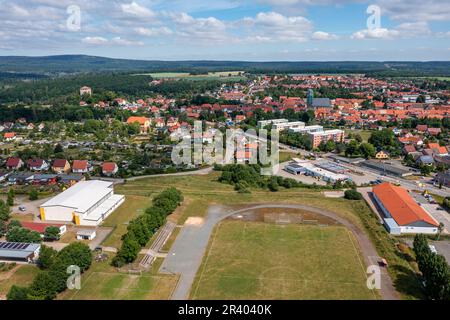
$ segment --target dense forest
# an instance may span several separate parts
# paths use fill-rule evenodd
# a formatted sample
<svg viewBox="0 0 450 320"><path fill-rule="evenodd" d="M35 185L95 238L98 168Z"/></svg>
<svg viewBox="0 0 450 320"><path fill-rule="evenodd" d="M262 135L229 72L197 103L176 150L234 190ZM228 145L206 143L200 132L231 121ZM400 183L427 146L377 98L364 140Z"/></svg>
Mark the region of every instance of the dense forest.
<svg viewBox="0 0 450 320"><path fill-rule="evenodd" d="M94 93L99 99L114 98L115 94L129 96L143 96L150 93L150 89L149 82L153 80L150 76L140 75L134 75L119 73L102 73L100 74L88 74L33 81L18 81L13 83L3 84L0 87L0 103L11 102L22 102L26 103L39 102L48 102L57 97L65 97L78 103L79 99L79 89L84 85L96 88Z"/></svg>
<svg viewBox="0 0 450 320"><path fill-rule="evenodd" d="M118 59L80 55L63 55L59 56L33 57L8 56L0 58L0 71L7 72L52 73L52 74L69 73L104 72L110 71L119 72L144 71L159 72L188 72L195 73L211 71L224 71L241 70L253 73L363 73L381 76L450 76L450 62L384 62L362 61L327 62L259 62L237 61L153 61Z"/></svg>

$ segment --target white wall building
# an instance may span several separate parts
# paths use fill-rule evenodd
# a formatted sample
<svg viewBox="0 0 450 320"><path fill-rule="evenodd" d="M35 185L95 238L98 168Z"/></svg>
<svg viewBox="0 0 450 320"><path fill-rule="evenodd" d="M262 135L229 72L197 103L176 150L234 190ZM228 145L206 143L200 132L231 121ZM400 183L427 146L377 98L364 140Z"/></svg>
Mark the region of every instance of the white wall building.
<svg viewBox="0 0 450 320"><path fill-rule="evenodd" d="M114 194L113 186L113 182L108 182L96 180L81 181L40 206L41 220L73 222L77 225L93 226L97 226L117 208L124 202L125 198L123 195L118 195Z"/></svg>
<svg viewBox="0 0 450 320"><path fill-rule="evenodd" d="M286 123L290 121L286 119L272 119L270 120L264 120L258 121L258 128L261 129L267 126L268 125L272 124L273 125L275 124Z"/></svg>

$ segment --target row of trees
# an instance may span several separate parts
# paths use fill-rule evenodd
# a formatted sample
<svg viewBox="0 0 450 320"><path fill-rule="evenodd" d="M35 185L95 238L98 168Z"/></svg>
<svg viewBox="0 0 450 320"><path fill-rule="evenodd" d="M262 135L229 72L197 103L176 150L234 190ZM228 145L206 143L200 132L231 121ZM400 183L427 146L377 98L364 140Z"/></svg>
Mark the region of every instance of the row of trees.
<svg viewBox="0 0 450 320"><path fill-rule="evenodd" d="M251 187L256 188L267 189L273 192L279 191L280 187L288 189L301 187L304 188L317 189L315 188L326 189L340 188L351 185L337 183L332 186L323 186L303 184L303 183L294 179L277 176L273 176L269 177L261 175L260 172L261 167L256 164L242 165L244 164L230 164L225 166L215 165L215 170L223 172L219 178L219 182L234 185L235 190L241 193L249 193Z"/></svg>
<svg viewBox="0 0 450 320"><path fill-rule="evenodd" d="M183 200L181 192L174 188L170 188L165 190L155 197L154 197L152 206L146 209L145 213L130 222L127 228L127 233L122 236L122 245L112 262L113 266L120 267L128 263L132 263L137 257L141 248L145 246L153 235L166 222L166 217L170 214L180 205Z"/></svg>
<svg viewBox="0 0 450 320"><path fill-rule="evenodd" d="M420 272L422 273L423 283L424 290L427 298L434 300L450 300L450 269L444 256L432 252L428 244L427 239L423 234L415 235L413 246L414 251Z"/></svg>
<svg viewBox="0 0 450 320"><path fill-rule="evenodd" d="M9 205L2 200L0 198L0 236L2 236L6 233L7 229L8 222L10 218L10 209Z"/></svg>
<svg viewBox="0 0 450 320"><path fill-rule="evenodd" d="M88 246L79 242L75 242L62 249L59 253L50 247L42 246L38 260L38 264L41 270L34 279L32 283L27 287L22 287L13 285L7 295L7 300L51 300L56 298L57 294L63 291L67 288L67 281L71 273L67 271L69 266L76 266L80 268L81 274L88 269L92 262L92 254Z"/></svg>

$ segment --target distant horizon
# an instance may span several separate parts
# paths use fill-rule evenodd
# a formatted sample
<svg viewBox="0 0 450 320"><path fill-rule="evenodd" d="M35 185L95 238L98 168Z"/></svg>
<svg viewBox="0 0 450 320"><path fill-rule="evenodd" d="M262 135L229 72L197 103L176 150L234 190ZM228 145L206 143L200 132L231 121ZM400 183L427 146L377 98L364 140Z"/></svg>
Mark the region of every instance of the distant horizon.
<svg viewBox="0 0 450 320"><path fill-rule="evenodd" d="M257 62L288 61L444 61L450 60L450 2L439 0L332 0L208 0L173 1L157 0L58 0L10 0L0 5L0 56L44 56L77 53L87 55L106 57L128 57L121 59L168 61L253 61Z"/></svg>
<svg viewBox="0 0 450 320"><path fill-rule="evenodd" d="M226 59L183 59L179 60L167 59L167 60L147 58L132 58L98 55L69 53L65 54L32 55L4 55L0 53L0 57L7 58L38 58L59 57L82 56L100 58L119 60L143 61L174 62L231 62L266 63L264 62L271 63L282 62L287 63L291 62L293 63L304 62L329 63L356 62L394 63L409 62L425 63L436 62L450 62L450 58L447 60L248 60Z"/></svg>

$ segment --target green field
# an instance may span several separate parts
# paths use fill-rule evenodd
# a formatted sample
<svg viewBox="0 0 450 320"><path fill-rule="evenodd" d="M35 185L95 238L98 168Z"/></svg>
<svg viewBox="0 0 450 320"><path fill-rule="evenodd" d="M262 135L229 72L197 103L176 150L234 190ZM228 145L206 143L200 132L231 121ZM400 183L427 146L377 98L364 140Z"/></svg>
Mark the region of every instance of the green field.
<svg viewBox="0 0 450 320"><path fill-rule="evenodd" d="M38 267L31 265L19 265L14 271L8 272L0 272L0 299L4 298L9 291L12 285L22 286L26 286L30 284L39 271Z"/></svg>
<svg viewBox="0 0 450 320"><path fill-rule="evenodd" d="M143 74L148 75L155 79L181 79L197 81L202 80L214 80L235 81L239 81L245 79L245 76L241 75L245 72L241 71L224 71L220 72L210 72L207 74L191 75L190 73L176 72L169 72L153 73ZM142 73L138 75L143 75Z"/></svg>
<svg viewBox="0 0 450 320"><path fill-rule="evenodd" d="M367 289L365 269L350 233L345 227L328 227L293 225L279 225L255 222L229 221L222 222L216 229L209 244L209 249L204 258L191 292L191 299L366 299L377 299L378 295L373 291Z"/></svg>
<svg viewBox="0 0 450 320"><path fill-rule="evenodd" d="M138 274L134 274L119 272L114 268L110 266L110 260L103 262L94 262L90 269L83 275L80 290L67 290L60 295L58 299L73 300L166 300L170 298L179 278L173 275L161 275L156 273L162 261L158 258L149 272Z"/></svg>
<svg viewBox="0 0 450 320"><path fill-rule="evenodd" d="M316 190L301 188L287 189L281 188L279 192L271 192L259 189L252 189L250 194L238 194L231 185L223 184L217 181L220 173L214 172L207 175L175 176L152 178L146 178L134 181L129 181L125 184L115 186L116 193L127 195L127 201L114 213L106 220L107 225L115 228L112 234L103 244L116 247L120 246L122 236L130 219L142 213L149 204L152 197L168 187L175 187L183 193L185 199L183 204L168 218L181 226L189 216L205 216L209 206L215 204L221 204L237 208L253 204L272 203L282 203L303 204L334 212L350 221L361 229L366 231L372 240L380 255L388 260L390 266L389 271L398 290L405 298L412 299L421 297L417 279L414 267L407 261L411 260L396 247L397 239L389 235L364 201L351 201L341 198L326 198L320 190ZM163 250L169 250L170 245L175 239L173 235ZM156 272L154 276L159 276Z"/></svg>
<svg viewBox="0 0 450 320"><path fill-rule="evenodd" d="M372 131L368 130L354 130L348 129L344 131L347 136L349 133L358 134L360 135L363 141L364 142L368 142L369 139L372 133Z"/></svg>

